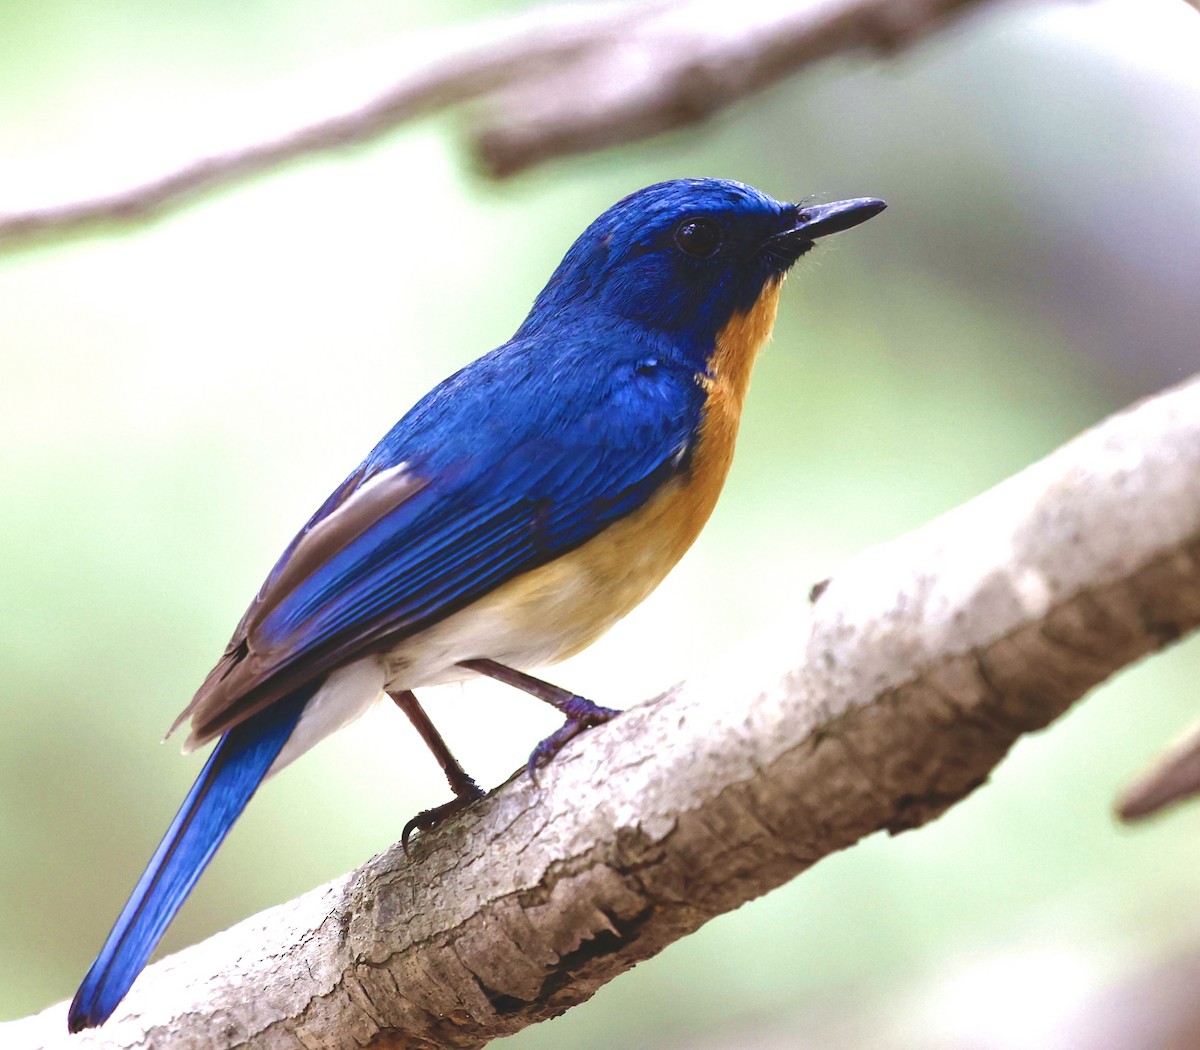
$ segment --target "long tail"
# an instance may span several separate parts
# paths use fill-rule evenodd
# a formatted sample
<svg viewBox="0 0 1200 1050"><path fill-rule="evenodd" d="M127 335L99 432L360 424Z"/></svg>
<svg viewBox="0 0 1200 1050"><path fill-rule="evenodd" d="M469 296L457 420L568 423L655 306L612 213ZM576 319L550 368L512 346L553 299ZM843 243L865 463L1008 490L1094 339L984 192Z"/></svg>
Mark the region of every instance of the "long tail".
<svg viewBox="0 0 1200 1050"><path fill-rule="evenodd" d="M75 996L68 1014L69 1031L77 1032L103 1023L114 1011L144 966L179 908L272 765L294 729L305 706L321 684L319 680L288 695L223 735L156 851Z"/></svg>

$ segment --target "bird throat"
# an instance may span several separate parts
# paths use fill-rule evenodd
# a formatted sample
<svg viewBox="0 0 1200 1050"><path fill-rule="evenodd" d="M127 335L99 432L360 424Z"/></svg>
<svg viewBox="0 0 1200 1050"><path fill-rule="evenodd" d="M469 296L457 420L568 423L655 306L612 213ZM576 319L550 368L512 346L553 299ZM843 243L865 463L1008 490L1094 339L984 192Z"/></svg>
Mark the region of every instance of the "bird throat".
<svg viewBox="0 0 1200 1050"><path fill-rule="evenodd" d="M728 407L740 413L749 384L753 366L760 351L770 337L776 316L783 280L782 276L769 280L760 293L757 300L748 310L734 314L718 334L702 383L708 392L709 398L728 402Z"/></svg>
<svg viewBox="0 0 1200 1050"><path fill-rule="evenodd" d="M707 392L696 443L692 450L687 485L680 499L688 508L687 518L694 524L689 544L712 510L732 463L740 419L754 361L771 333L776 314L782 281L781 277L770 280L749 310L734 315L719 333L705 373L697 378Z"/></svg>

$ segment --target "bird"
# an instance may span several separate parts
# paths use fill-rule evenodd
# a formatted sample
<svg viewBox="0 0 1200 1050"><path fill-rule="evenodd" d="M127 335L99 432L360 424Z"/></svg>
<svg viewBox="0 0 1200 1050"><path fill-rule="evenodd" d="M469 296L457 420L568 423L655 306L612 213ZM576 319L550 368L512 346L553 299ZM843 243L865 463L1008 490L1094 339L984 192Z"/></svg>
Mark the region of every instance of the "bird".
<svg viewBox="0 0 1200 1050"><path fill-rule="evenodd" d="M583 650L651 593L695 540L713 509L731 464L752 365L771 333L784 277L820 238L858 226L887 207L877 197L787 204L738 181L704 178L666 181L634 191L601 214L572 244L513 337L444 380L416 403L323 503L285 549L238 625L223 655L171 729L190 721L185 752L218 741L69 1006L70 1032L101 1025L115 1012L197 880L260 784L387 694L409 718L448 778L452 800L411 819L402 831L405 849L414 830L424 834L484 794L452 755L413 690L482 676L499 680L555 706L566 720L528 756L532 774L579 733L620 713L529 674Z"/></svg>

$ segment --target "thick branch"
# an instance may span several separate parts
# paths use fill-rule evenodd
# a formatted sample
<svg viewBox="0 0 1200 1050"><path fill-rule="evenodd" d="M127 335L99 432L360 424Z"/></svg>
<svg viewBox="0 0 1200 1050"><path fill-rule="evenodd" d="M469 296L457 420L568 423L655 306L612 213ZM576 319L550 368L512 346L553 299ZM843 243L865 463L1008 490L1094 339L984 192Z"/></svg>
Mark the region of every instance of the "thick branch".
<svg viewBox="0 0 1200 1050"><path fill-rule="evenodd" d="M475 99L489 99L478 116L471 146L484 169L505 176L556 156L598 149L700 121L820 58L865 47L888 52L938 27L952 14L981 0L757 0L732 6L718 0L654 0L549 6L518 18L407 39L279 86L265 98L241 100L214 122L224 135L214 147L182 160L164 160L160 171L106 190L88 186L76 198L23 207L0 201L0 246L37 233L72 230L99 222L143 219L202 191L248 177L304 155L375 138L406 121Z"/></svg>
<svg viewBox="0 0 1200 1050"><path fill-rule="evenodd" d="M602 984L716 916L790 879L823 857L883 828L895 833L928 821L978 787L1020 734L1042 728L1111 673L1200 625L1200 383L1200 378L1116 416L1014 478L915 533L863 553L835 577L801 625L576 740L543 772L539 788L522 774L438 832L421 837L410 862L397 847L345 877L148 969L109 1025L79 1044L100 1047L475 1047L584 1001ZM66 1045L64 1010L62 1006L0 1028L0 1043L11 1050Z"/></svg>

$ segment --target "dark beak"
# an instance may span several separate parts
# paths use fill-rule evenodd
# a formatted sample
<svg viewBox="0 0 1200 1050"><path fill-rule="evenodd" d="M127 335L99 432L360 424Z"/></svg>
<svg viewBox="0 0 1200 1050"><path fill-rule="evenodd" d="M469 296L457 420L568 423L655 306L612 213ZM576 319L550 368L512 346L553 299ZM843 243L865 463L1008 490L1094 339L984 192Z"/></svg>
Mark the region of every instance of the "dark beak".
<svg viewBox="0 0 1200 1050"><path fill-rule="evenodd" d="M811 240L845 231L866 221L886 208L886 202L873 198L858 198L821 205L814 205L801 208L797 216L797 224L792 230L785 232L785 236L803 235L805 239Z"/></svg>
<svg viewBox="0 0 1200 1050"><path fill-rule="evenodd" d="M886 208L886 202L873 198L858 198L820 205L798 206L795 213L795 225L769 238L766 245L777 249L794 259L812 247L816 239L850 229L866 221Z"/></svg>

